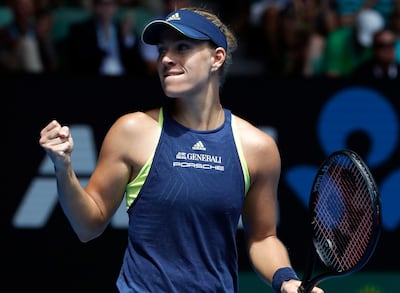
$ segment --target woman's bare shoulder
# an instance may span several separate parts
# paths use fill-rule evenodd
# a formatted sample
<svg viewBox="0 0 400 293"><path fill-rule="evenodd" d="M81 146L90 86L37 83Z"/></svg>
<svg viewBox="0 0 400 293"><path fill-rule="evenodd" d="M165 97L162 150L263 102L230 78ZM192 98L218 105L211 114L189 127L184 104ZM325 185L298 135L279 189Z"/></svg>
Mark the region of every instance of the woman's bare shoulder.
<svg viewBox="0 0 400 293"><path fill-rule="evenodd" d="M105 138L104 143L110 142L113 146L117 143L125 145L126 144L136 144L146 140L152 137L157 137L160 130L158 123L158 109L154 109L146 112L138 111L124 114L117 118L108 131Z"/></svg>
<svg viewBox="0 0 400 293"><path fill-rule="evenodd" d="M248 121L235 115L234 118L234 122L236 126L240 142L242 148L251 174L258 173L261 169L268 170L279 170L280 162L280 155L277 143L274 137L260 129Z"/></svg>
<svg viewBox="0 0 400 293"><path fill-rule="evenodd" d="M148 111L142 112L144 111L138 111L124 114L117 119L113 124L111 129L116 128L122 131L130 131L128 132L135 131L133 132L144 130L150 130L147 128L157 126L158 122L159 109L153 109Z"/></svg>
<svg viewBox="0 0 400 293"><path fill-rule="evenodd" d="M276 143L274 138L269 134L265 132L247 120L235 115L233 115L234 122L236 125L242 144L254 145L262 145L266 146L270 145L274 147Z"/></svg>
<svg viewBox="0 0 400 293"><path fill-rule="evenodd" d="M158 117L160 109L156 108L158 109L153 109L146 111L137 111L124 114L117 119L115 123L134 123L141 122L141 123L158 121Z"/></svg>

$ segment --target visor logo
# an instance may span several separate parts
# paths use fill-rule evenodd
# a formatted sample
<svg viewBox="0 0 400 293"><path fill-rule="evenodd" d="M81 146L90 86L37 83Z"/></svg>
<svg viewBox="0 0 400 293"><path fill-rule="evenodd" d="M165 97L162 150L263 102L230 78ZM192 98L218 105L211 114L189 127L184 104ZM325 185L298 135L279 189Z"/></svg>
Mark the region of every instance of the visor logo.
<svg viewBox="0 0 400 293"><path fill-rule="evenodd" d="M180 16L178 12L175 13L166 19L167 22L172 21L181 20Z"/></svg>

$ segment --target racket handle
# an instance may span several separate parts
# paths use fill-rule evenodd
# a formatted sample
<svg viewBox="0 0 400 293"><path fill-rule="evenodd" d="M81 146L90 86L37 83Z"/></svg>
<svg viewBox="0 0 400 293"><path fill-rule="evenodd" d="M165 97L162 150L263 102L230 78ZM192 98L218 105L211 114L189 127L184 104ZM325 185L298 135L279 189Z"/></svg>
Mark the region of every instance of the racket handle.
<svg viewBox="0 0 400 293"><path fill-rule="evenodd" d="M297 293L311 293L313 286L308 285L307 287L304 283L303 281L298 289Z"/></svg>

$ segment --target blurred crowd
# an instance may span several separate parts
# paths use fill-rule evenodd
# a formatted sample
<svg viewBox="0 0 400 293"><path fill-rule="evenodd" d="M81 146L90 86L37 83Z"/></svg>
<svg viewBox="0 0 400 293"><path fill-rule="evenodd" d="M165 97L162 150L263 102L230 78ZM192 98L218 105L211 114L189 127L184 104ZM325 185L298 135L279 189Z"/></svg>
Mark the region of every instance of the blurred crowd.
<svg viewBox="0 0 400 293"><path fill-rule="evenodd" d="M400 0L224 0L216 1L166 0L0 0L0 73L52 74L56 73L81 75L136 76L156 76L157 48L141 43L140 32L151 18L163 16L174 9L190 5L202 6L217 12L224 22L229 24L238 37L239 47L235 53L231 74L260 75L275 77L324 77L328 78L347 77L386 79L400 79Z"/></svg>

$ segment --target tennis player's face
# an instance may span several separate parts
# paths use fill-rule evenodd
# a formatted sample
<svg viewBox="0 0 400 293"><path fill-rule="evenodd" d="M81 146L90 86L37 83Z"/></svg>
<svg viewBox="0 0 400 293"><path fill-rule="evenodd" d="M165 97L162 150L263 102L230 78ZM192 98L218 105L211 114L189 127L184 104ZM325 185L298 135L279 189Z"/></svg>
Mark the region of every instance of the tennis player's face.
<svg viewBox="0 0 400 293"><path fill-rule="evenodd" d="M187 38L172 30L167 30L162 33L161 42L158 46L159 51L158 66L158 71L161 83L165 93L168 97L179 98L195 95L206 89L210 80L210 76L215 50L211 48L207 41L200 41Z"/></svg>

